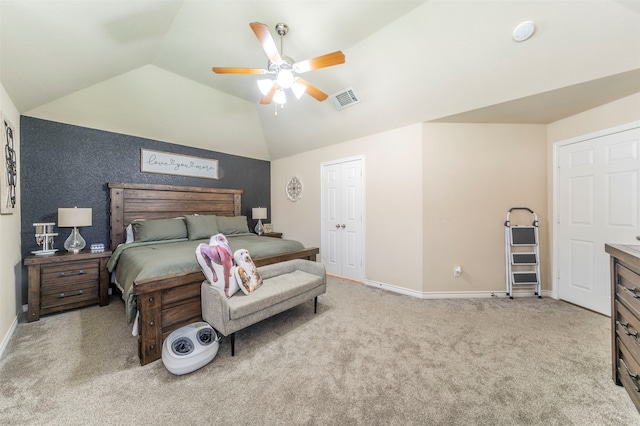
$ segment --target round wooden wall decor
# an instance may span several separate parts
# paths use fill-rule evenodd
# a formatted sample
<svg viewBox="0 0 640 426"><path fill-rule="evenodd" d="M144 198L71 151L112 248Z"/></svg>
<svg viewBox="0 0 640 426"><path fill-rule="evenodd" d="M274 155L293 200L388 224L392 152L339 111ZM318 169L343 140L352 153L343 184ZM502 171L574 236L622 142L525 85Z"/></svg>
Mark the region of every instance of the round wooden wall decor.
<svg viewBox="0 0 640 426"><path fill-rule="evenodd" d="M285 191L288 199L294 202L301 198L302 198L303 185L301 180L299 177L293 176L287 182L285 187Z"/></svg>

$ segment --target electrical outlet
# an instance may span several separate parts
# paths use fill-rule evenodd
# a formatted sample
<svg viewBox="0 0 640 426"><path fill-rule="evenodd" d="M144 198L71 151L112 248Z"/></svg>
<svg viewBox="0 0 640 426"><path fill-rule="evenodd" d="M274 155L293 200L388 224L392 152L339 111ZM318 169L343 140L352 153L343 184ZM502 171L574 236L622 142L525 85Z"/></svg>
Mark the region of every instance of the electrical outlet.
<svg viewBox="0 0 640 426"><path fill-rule="evenodd" d="M462 274L462 270L461 266L456 266L454 269L454 277L460 277Z"/></svg>

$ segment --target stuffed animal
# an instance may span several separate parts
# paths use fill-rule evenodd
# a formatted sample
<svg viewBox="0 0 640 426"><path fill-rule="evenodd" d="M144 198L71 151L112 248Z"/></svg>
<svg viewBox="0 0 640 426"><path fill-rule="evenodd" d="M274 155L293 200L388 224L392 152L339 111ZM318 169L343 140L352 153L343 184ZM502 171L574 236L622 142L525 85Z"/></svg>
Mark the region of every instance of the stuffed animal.
<svg viewBox="0 0 640 426"><path fill-rule="evenodd" d="M239 289L236 280L233 268L233 255L227 240L223 234L216 234L210 238L210 244L199 244L196 250L196 257L206 277L210 284L223 290L226 296L230 297Z"/></svg>
<svg viewBox="0 0 640 426"><path fill-rule="evenodd" d="M240 249L235 251L234 258L236 265L235 276L236 274L236 280L243 293L248 294L255 290L261 285L263 281L247 249Z"/></svg>

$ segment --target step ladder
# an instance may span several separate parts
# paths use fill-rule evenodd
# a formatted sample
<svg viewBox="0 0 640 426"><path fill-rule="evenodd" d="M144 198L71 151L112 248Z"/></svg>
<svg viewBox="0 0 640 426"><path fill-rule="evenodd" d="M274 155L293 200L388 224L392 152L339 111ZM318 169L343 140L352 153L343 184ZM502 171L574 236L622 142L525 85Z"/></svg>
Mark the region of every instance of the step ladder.
<svg viewBox="0 0 640 426"><path fill-rule="evenodd" d="M538 224L538 219L536 213L530 209L525 207L512 207L507 214L505 224L506 279L507 283L507 289L506 293L512 300L514 288L533 291L536 296L541 299L541 291L539 249ZM533 217L532 225L513 225L510 218L511 213L518 210L528 211Z"/></svg>

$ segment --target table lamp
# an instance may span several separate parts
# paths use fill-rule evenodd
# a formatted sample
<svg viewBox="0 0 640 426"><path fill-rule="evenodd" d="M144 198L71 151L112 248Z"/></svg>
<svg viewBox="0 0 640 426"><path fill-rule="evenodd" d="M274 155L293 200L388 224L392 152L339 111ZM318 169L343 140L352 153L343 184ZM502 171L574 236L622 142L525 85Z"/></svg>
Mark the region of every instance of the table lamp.
<svg viewBox="0 0 640 426"><path fill-rule="evenodd" d="M252 208L252 216L253 220L258 219L258 222L255 228L255 232L259 235L262 235L264 230L261 220L267 218L267 208L257 207L259 208Z"/></svg>
<svg viewBox="0 0 640 426"><path fill-rule="evenodd" d="M86 245L85 241L78 231L78 227L87 226L92 226L92 208L58 208L58 227L74 227L70 235L64 243L64 247L66 250L75 254L79 253Z"/></svg>

